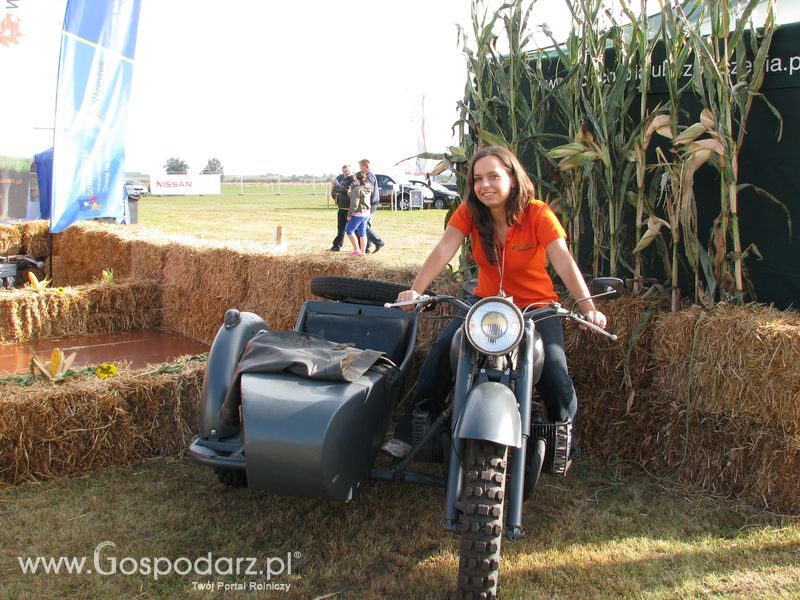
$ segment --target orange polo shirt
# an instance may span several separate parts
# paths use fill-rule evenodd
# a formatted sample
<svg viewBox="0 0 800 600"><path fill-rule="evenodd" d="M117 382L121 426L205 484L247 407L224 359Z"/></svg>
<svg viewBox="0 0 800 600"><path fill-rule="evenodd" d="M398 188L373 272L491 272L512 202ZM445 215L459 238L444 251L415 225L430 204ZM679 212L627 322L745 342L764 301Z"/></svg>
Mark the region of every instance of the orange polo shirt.
<svg viewBox="0 0 800 600"><path fill-rule="evenodd" d="M471 238L473 256L479 268L475 295L482 297L498 295L502 276L503 288L507 296L513 296L513 302L523 309L531 303L557 301L558 297L554 290L553 283L546 270L546 246L558 238L566 238L566 234L558 219L546 203L535 199L530 201L519 224L514 224L509 228L506 238L505 248L498 248L498 264L492 265L485 255L479 234L466 203L461 204L453 214L449 223Z"/></svg>

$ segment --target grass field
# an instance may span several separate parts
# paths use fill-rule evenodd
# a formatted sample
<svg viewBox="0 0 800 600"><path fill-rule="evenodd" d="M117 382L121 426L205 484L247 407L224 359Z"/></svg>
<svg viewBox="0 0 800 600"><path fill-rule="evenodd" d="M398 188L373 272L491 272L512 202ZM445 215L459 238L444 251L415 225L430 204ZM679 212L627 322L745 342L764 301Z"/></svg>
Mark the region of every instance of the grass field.
<svg viewBox="0 0 800 600"><path fill-rule="evenodd" d="M238 194L238 186L226 186L221 196L144 197L139 203L139 225L171 233L197 236L207 239L230 241L248 240L271 242L276 227L282 226L290 252L309 251L327 251L336 233L337 209L325 194L312 195L300 193L309 186L285 186L292 193L266 194L262 188L248 187L243 195ZM433 209L408 211L393 211L382 207L373 218L373 225L387 245L373 258L385 262L403 262L409 264L421 264L443 231L446 211Z"/></svg>
<svg viewBox="0 0 800 600"><path fill-rule="evenodd" d="M221 486L212 472L182 458L157 460L129 468L111 468L86 477L3 488L0 497L0 598L320 598L381 599L446 598L452 593L457 565L458 539L442 530L443 489L377 482L351 503L339 504L309 499L290 499ZM666 598L800 598L800 518L770 514L683 488L672 482L648 478L635 467L609 466L580 458L565 479L545 476L523 512L527 537L516 543L504 541L500 580L501 598L527 599ZM248 193L199 198L145 198L140 204L139 223L165 232L224 240L271 239L271 229L280 224L287 229L290 249L327 249L335 231L335 213L323 197ZM440 233L445 211L398 213L380 210L376 224L389 245L378 255L358 260L421 261ZM85 557L84 574L66 573L63 562L60 574L23 573L19 557ZM223 589L237 585L264 585L266 576L246 574L252 556L258 570L285 568L268 582L290 586L289 591ZM155 564L173 572L155 577ZM209 573L205 561L214 561L218 573Z"/></svg>

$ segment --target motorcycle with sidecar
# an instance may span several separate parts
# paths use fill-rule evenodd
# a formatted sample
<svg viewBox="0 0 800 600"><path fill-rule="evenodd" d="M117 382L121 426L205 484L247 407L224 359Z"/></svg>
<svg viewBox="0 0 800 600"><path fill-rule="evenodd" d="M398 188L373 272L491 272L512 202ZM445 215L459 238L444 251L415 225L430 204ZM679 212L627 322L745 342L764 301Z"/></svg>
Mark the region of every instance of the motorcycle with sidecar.
<svg viewBox="0 0 800 600"><path fill-rule="evenodd" d="M252 313L229 309L210 350L201 399L199 433L190 444L189 455L196 462L214 468L225 485L244 485L278 495L349 501L371 480L398 481L445 487L445 529L461 535L458 597L495 597L503 530L510 541L523 537L522 508L542 472L564 475L568 469L572 423L551 423L533 391L543 365L543 345L534 325L541 318L562 318L616 339L558 303L522 311L505 297L486 297L471 306L455 296L425 295L412 302L393 302L406 285L348 277L318 277L311 281L311 293L324 299L305 301L293 331L270 331L263 319ZM412 413L413 447L408 455L381 467L375 463L409 372L421 311L440 303L450 303L460 312L452 317L465 320L450 346L455 386L445 409L437 416L418 406ZM596 278L590 285L593 297L618 295L623 282L614 278ZM434 461L443 463L442 476L410 469L412 462ZM400 309L405 304L416 304L413 312Z"/></svg>

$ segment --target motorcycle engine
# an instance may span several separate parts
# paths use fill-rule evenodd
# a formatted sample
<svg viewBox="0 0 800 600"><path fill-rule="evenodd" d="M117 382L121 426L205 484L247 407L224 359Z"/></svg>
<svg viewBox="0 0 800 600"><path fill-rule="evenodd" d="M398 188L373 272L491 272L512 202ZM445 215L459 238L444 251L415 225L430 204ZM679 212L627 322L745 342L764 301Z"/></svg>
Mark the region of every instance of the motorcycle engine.
<svg viewBox="0 0 800 600"><path fill-rule="evenodd" d="M542 468L544 472L555 475L566 475L569 465L569 456L571 447L572 427L571 420L560 422L555 423L534 421L531 426L531 439L543 438L546 443L546 452Z"/></svg>

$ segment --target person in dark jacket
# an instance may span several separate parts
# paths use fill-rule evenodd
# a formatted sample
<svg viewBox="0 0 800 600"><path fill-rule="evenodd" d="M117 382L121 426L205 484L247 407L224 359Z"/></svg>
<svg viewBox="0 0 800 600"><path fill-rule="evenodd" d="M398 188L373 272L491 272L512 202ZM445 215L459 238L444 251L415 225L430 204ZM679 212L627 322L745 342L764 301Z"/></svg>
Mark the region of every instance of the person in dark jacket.
<svg viewBox="0 0 800 600"><path fill-rule="evenodd" d="M347 222L348 211L350 207L350 198L349 194L350 188L353 182L353 177L350 172L350 166L346 164L342 166L342 173L335 178L332 182L332 195L337 205L337 233L332 243L330 251L340 251L345 237L345 229Z"/></svg>

